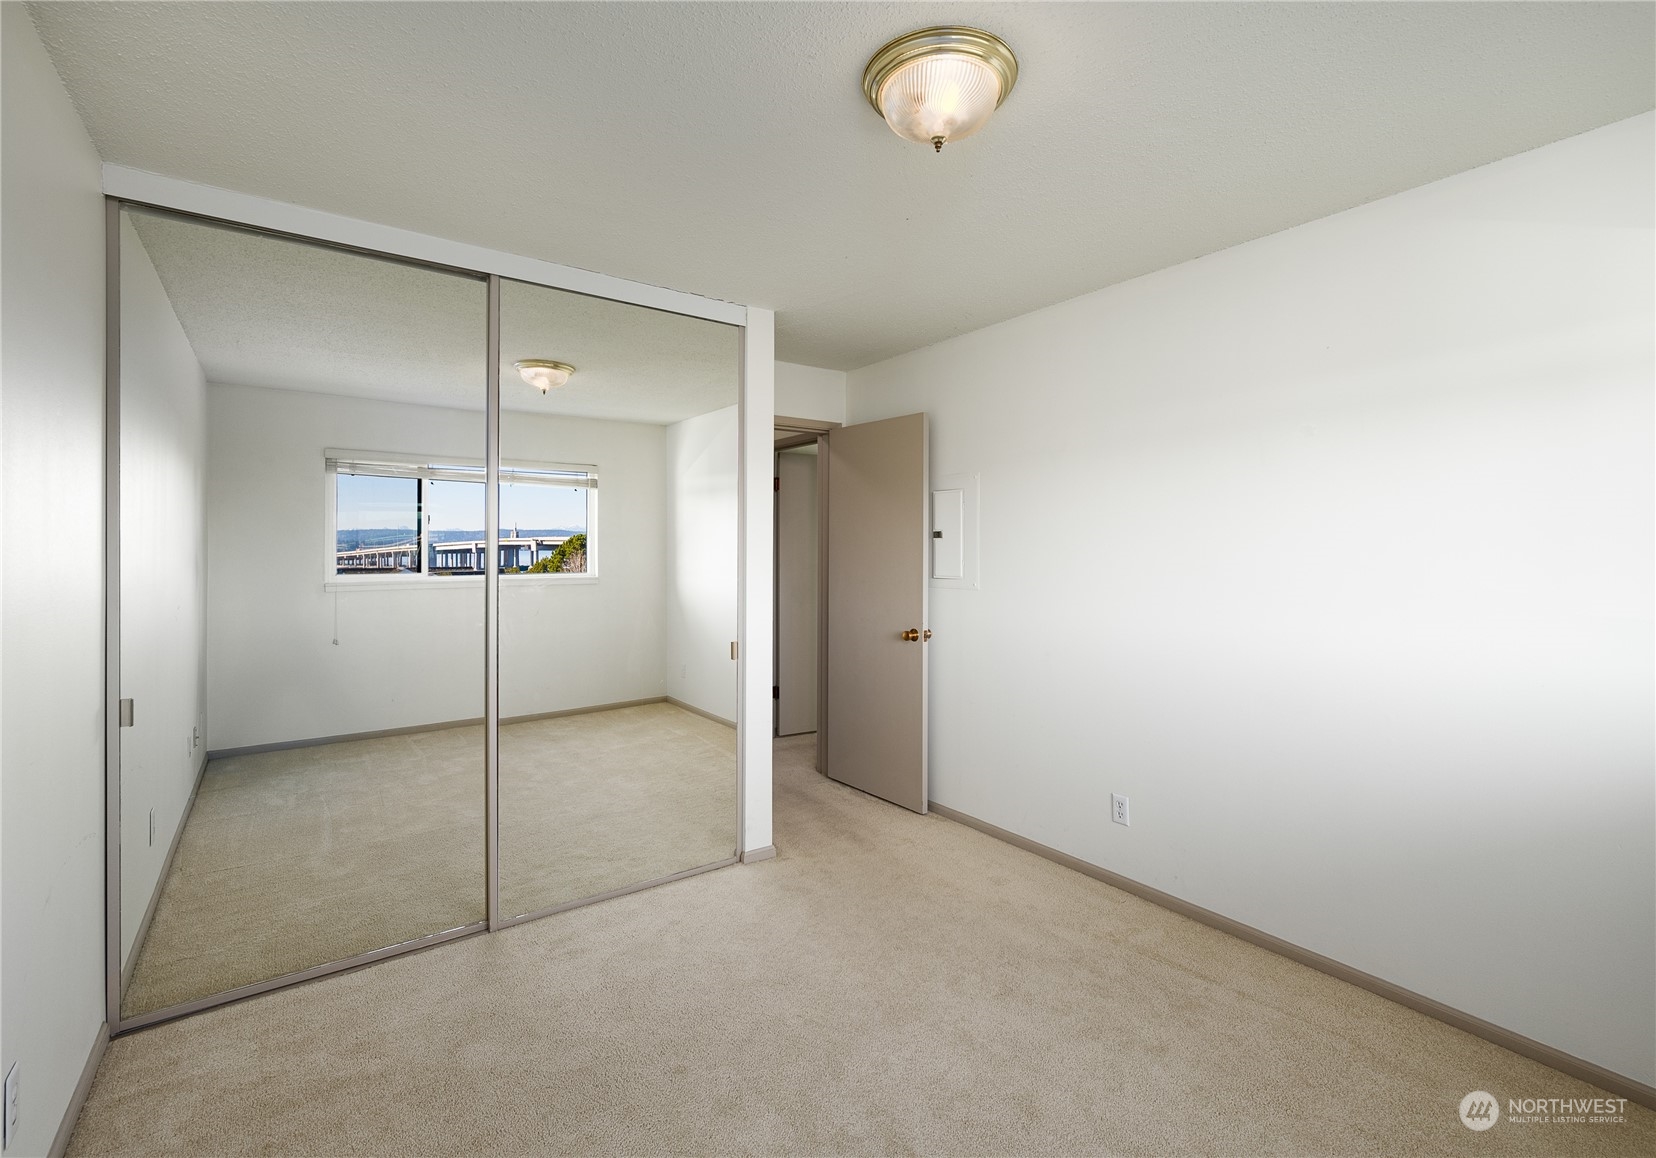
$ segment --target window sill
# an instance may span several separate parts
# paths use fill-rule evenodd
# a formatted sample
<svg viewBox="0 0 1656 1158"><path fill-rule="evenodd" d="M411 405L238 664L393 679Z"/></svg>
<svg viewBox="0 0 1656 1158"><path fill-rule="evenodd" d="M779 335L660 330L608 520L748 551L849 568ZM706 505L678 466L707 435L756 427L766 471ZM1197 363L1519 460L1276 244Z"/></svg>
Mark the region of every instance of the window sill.
<svg viewBox="0 0 1656 1158"><path fill-rule="evenodd" d="M424 590L481 588L485 581L485 576L361 576L357 577L330 577L324 581L324 591L414 589ZM503 574L499 576L504 585L529 587L597 584L599 575L589 573L575 574L529 573Z"/></svg>

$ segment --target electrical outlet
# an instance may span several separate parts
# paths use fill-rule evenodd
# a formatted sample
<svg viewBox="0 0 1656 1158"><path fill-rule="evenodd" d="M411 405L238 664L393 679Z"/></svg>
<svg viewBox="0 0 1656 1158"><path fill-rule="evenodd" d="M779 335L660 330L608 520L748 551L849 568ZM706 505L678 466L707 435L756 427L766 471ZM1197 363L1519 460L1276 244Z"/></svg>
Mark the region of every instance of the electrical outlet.
<svg viewBox="0 0 1656 1158"><path fill-rule="evenodd" d="M199 726L192 729L192 749L199 746L200 742Z"/></svg>
<svg viewBox="0 0 1656 1158"><path fill-rule="evenodd" d="M1113 822L1125 826L1130 826L1129 803L1128 798L1124 795L1113 792L1111 796L1112 806L1112 814L1111 818Z"/></svg>
<svg viewBox="0 0 1656 1158"><path fill-rule="evenodd" d="M4 1081L4 1130L3 1145L9 1148L17 1136L18 1131L20 1110L19 1093L19 1063L14 1062L7 1072Z"/></svg>

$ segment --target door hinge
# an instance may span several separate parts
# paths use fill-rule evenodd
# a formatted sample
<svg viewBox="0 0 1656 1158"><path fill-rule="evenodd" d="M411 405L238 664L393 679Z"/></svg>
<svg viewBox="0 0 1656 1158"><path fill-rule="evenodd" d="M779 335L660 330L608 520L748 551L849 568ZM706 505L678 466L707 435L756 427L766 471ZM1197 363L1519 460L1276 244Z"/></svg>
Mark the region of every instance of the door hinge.
<svg viewBox="0 0 1656 1158"><path fill-rule="evenodd" d="M119 714L119 727L126 728L134 726L134 700L130 698L121 698L118 706Z"/></svg>
<svg viewBox="0 0 1656 1158"><path fill-rule="evenodd" d="M780 487L780 479L778 475L777 477L773 477L773 490L779 493Z"/></svg>
<svg viewBox="0 0 1656 1158"><path fill-rule="evenodd" d="M779 686L773 685L772 691L773 695L773 699L779 699Z"/></svg>

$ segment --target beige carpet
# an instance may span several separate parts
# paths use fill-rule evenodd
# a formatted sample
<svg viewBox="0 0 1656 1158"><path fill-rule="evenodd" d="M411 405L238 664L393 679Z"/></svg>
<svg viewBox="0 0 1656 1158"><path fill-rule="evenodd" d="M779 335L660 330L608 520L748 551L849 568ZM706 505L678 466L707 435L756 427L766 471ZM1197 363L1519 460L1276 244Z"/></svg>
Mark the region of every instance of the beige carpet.
<svg viewBox="0 0 1656 1158"><path fill-rule="evenodd" d="M468 727L226 758L210 762L122 1002L131 1016L484 919L482 728ZM731 857L737 842L735 733L728 727L665 703L506 725L501 731L501 912L524 914Z"/></svg>
<svg viewBox="0 0 1656 1158"><path fill-rule="evenodd" d="M1656 1152L1656 1115L1631 1105L1625 1125L1556 1127L1502 1122L1485 1134L1465 1130L1455 1114L1460 1097L1477 1087L1505 1097L1587 1095L1591 1088L1429 1019L935 816L918 817L820 778L808 769L812 737L781 742L775 807L779 859L715 872L268 996L112 1042L69 1150L75 1154L1186 1154L1648 1154Z"/></svg>

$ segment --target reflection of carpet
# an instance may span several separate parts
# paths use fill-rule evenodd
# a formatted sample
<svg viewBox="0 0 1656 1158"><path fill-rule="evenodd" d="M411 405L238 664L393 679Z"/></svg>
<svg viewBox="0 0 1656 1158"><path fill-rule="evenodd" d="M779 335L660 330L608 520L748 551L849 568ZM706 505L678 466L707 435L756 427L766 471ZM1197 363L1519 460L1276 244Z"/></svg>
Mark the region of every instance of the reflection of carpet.
<svg viewBox="0 0 1656 1158"><path fill-rule="evenodd" d="M1475 1088L1506 1096L1591 1097L1590 1087L1443 1024L937 816L916 816L813 773L813 736L778 741L775 808L777 859L721 870L319 981L124 1037L110 1044L69 1150L72 1155L233 1154L939 1154L1649 1155L1656 1152L1656 1113L1629 1104L1625 1124L1462 1127L1456 1107Z"/></svg>
<svg viewBox="0 0 1656 1158"><path fill-rule="evenodd" d="M210 762L123 1002L130 1016L483 919L483 744L481 727L466 727L225 758ZM735 733L730 728L665 703L506 725L501 731L502 913L510 917L728 858L736 845Z"/></svg>

